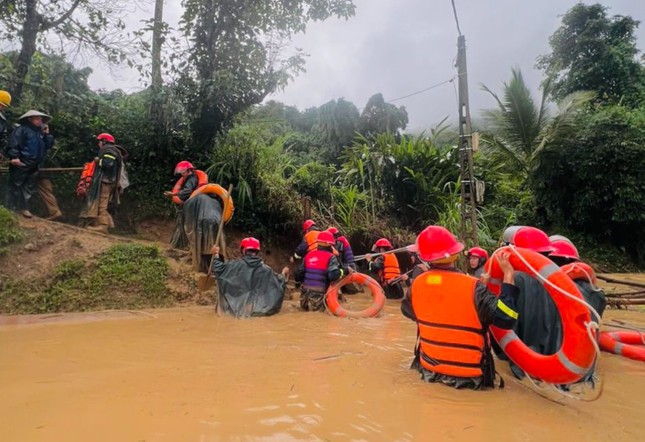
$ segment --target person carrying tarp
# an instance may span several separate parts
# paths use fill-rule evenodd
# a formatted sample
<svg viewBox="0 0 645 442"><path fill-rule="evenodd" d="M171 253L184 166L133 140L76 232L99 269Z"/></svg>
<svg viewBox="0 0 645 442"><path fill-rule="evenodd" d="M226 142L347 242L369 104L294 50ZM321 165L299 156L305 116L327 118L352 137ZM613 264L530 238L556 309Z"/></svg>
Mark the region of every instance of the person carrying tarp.
<svg viewBox="0 0 645 442"><path fill-rule="evenodd" d="M10 161L9 170L9 184L7 194L7 208L21 213L24 217L29 218L33 216L30 210L30 201L34 193L35 179L39 169L48 151L53 145L53 138L50 134L45 135L41 128L51 120L50 116L35 110L30 110L19 118L20 126L14 129L10 137L7 154Z"/></svg>
<svg viewBox="0 0 645 442"><path fill-rule="evenodd" d="M386 253L394 248L389 240L385 238L380 238L374 244L372 248L372 253L379 253L380 255L373 259L371 254L364 255L368 263L369 271L376 276L378 280L381 284L388 299L399 299L403 298L403 290L402 283L408 279L408 274L401 275L398 259L394 253Z"/></svg>
<svg viewBox="0 0 645 442"><path fill-rule="evenodd" d="M217 281L219 296L219 306L222 311L237 318L261 316L269 316L279 312L283 302L288 276L289 267L284 267L281 274L276 273L264 263L259 254L261 248L260 241L252 237L246 237L240 243L240 250L243 258L225 262L219 253L220 248L214 245L210 251L214 258L210 272Z"/></svg>
<svg viewBox="0 0 645 442"><path fill-rule="evenodd" d="M180 177L171 191L166 191L162 194L167 197L171 198L177 209L177 213L175 227L170 241L172 246L176 248L185 248L189 242L184 230L184 222L183 205L197 188L201 187L208 184L208 177L206 173L200 170L196 170L194 166L188 161L180 161L176 166L174 170L174 175Z"/></svg>
<svg viewBox="0 0 645 442"><path fill-rule="evenodd" d="M332 250L335 240L332 234L328 231L321 231L317 236L317 248L306 254L303 265L296 270L295 276L295 280L301 284L300 306L302 310L309 311L325 311L325 296L330 284L354 270L347 267L343 268L340 263L338 257L334 254Z"/></svg>
<svg viewBox="0 0 645 442"><path fill-rule="evenodd" d="M86 194L80 217L88 221L87 229L108 234L108 229L114 227L114 222L109 210L110 206L117 206L120 202L120 195L127 184L125 179L124 160L124 150L115 144L115 139L111 134L101 133L96 138L99 149L97 156L94 160L95 165L89 188Z"/></svg>
<svg viewBox="0 0 645 442"><path fill-rule="evenodd" d="M557 307L542 283L537 279L524 272L515 271L514 284L519 289L519 296L517 302L517 310L519 317L515 325L514 330L521 341L534 351L544 355L555 354L560 348L562 341L562 325ZM529 226L512 226L506 229L504 235L505 241L516 247L529 249L548 257L554 249L547 235L542 230ZM521 379L525 376L523 370L509 360L510 367L515 377ZM507 359L506 355L496 345L495 350L500 359Z"/></svg>
<svg viewBox="0 0 645 442"><path fill-rule="evenodd" d="M501 293L498 298L479 280L458 270L454 265L464 247L445 227L429 226L417 236L418 257L428 265L429 269L417 276L412 284L410 294L401 302L401 310L404 315L416 322L418 339L411 368L419 371L423 380L427 382L439 382L458 389L463 388L480 389L494 386L495 370L491 351L488 330L491 325L505 329L512 329L517 317L515 309L517 290L513 285L514 271L509 261L509 252L498 254L499 263L504 275Z"/></svg>
<svg viewBox="0 0 645 442"><path fill-rule="evenodd" d="M203 272L208 272L211 257L210 250L216 243L218 228L220 223L225 221L223 218L223 201L215 194L209 193L195 192L184 204L182 209L184 218L183 229L186 236L191 242L195 270Z"/></svg>

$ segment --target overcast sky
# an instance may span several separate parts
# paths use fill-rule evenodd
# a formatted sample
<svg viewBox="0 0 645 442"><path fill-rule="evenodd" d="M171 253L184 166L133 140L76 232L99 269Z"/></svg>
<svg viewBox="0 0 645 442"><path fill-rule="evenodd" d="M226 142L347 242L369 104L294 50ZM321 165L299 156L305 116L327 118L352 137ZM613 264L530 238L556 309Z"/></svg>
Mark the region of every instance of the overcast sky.
<svg viewBox="0 0 645 442"><path fill-rule="evenodd" d="M310 24L306 33L295 36L293 44L308 53L305 73L301 74L284 90L268 97L303 109L342 97L355 103L360 110L372 94L382 92L386 101L393 100L452 78L455 74L454 63L456 52L457 32L450 0L355 0L357 14L348 20L331 19L321 23ZM497 92L510 76L511 67L519 67L536 96L543 73L534 69L536 57L549 52L548 38L559 26L560 16L579 1L573 0L456 0L461 31L466 37L471 111L476 119L477 111L494 105L493 99L479 88L482 82ZM407 129L415 131L431 127L447 116L454 118L457 111L455 89L449 83L426 92L394 102L407 108L410 121ZM97 70L89 77L92 88L135 90L141 87L136 74L126 71L112 73ZM645 22L645 0L603 0L611 15L628 15ZM173 24L181 14L180 0L166 1L165 19ZM152 17L152 4L147 11L139 11L128 19L136 27L138 20ZM645 49L645 24L641 24L637 33L639 50Z"/></svg>

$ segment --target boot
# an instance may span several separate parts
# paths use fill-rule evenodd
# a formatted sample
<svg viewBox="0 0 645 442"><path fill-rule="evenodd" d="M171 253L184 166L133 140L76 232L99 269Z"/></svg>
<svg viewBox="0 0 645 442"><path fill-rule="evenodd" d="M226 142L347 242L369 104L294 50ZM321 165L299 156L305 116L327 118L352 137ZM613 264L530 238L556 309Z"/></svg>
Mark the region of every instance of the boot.
<svg viewBox="0 0 645 442"><path fill-rule="evenodd" d="M92 225L85 227L89 230L106 234L108 233L108 226L106 225L97 225L93 226Z"/></svg>
<svg viewBox="0 0 645 442"><path fill-rule="evenodd" d="M61 218L63 215L61 211L58 211L52 215L48 216L46 219L52 221Z"/></svg>
<svg viewBox="0 0 645 442"><path fill-rule="evenodd" d="M24 210L23 212L22 210L22 215L26 218L32 218L33 216L33 214L28 210Z"/></svg>

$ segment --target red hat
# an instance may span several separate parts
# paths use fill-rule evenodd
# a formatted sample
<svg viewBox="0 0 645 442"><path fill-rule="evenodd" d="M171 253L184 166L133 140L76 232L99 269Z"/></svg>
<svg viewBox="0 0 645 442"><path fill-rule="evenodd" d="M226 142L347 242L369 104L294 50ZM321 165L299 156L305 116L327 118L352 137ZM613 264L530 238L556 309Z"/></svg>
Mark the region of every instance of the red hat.
<svg viewBox="0 0 645 442"><path fill-rule="evenodd" d="M303 223L303 231L307 231L313 226L317 224L313 221L314 220L309 219Z"/></svg>
<svg viewBox="0 0 645 442"><path fill-rule="evenodd" d="M326 230L333 234L335 238L336 237L340 234L338 233L340 233L338 229L337 228L332 226L333 227L330 227Z"/></svg>
<svg viewBox="0 0 645 442"><path fill-rule="evenodd" d="M111 143L115 143L115 139L111 134L107 133L102 133L98 135L97 135L96 139L100 141L106 141Z"/></svg>
<svg viewBox="0 0 645 442"><path fill-rule="evenodd" d="M330 245L330 246L335 244L335 240L333 234L328 231L321 231L318 235L316 240L318 244L325 245Z"/></svg>
<svg viewBox="0 0 645 442"><path fill-rule="evenodd" d="M512 242L515 246L530 249L539 253L545 253L552 252L554 249L546 233L539 229L529 226L524 226L515 232Z"/></svg>
<svg viewBox="0 0 645 442"><path fill-rule="evenodd" d="M260 249L260 241L257 239L253 237L248 237L241 240L240 245L241 249L244 254L247 250L254 250L259 251Z"/></svg>
<svg viewBox="0 0 645 442"><path fill-rule="evenodd" d="M558 257L579 260L580 258L577 249L567 238L561 239L552 240L551 244L554 250L554 251L549 254L549 257Z"/></svg>
<svg viewBox="0 0 645 442"><path fill-rule="evenodd" d="M479 247L473 247L467 251L467 256L475 256L482 259L486 260L490 257L489 256L488 252L484 249Z"/></svg>
<svg viewBox="0 0 645 442"><path fill-rule="evenodd" d="M175 175L181 174L183 172L189 170L193 170L196 168L188 161L180 161L176 166L174 172Z"/></svg>
<svg viewBox="0 0 645 442"><path fill-rule="evenodd" d="M464 249L464 245L458 241L453 234L443 227L439 226L427 226L418 236L416 241L418 252L418 256L425 261L430 262L443 260L459 253Z"/></svg>
<svg viewBox="0 0 645 442"><path fill-rule="evenodd" d="M376 248L385 248L392 249L393 247L389 240L385 238L379 238L375 243L373 249Z"/></svg>

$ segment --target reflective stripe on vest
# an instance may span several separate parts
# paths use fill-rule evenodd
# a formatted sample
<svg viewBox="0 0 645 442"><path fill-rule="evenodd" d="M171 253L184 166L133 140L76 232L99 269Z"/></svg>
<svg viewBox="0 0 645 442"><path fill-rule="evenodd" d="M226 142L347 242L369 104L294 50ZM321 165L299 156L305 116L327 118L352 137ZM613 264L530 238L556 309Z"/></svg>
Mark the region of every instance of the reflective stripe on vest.
<svg viewBox="0 0 645 442"><path fill-rule="evenodd" d="M304 262L305 274L302 286L308 289L322 292L326 292L329 284L327 273L330 259L332 258L333 254L328 251L322 250L314 250L306 255Z"/></svg>
<svg viewBox="0 0 645 442"><path fill-rule="evenodd" d="M420 363L422 367L433 372L456 377L483 377L482 364L485 349L485 333L479 320L474 301L475 288L477 280L473 277L456 272L433 269L417 277L412 284L411 293L411 304L417 319L420 343Z"/></svg>
<svg viewBox="0 0 645 442"><path fill-rule="evenodd" d="M384 262L383 277L386 282L392 280L390 279L396 278L400 276L400 269L397 257L393 253L389 253L384 255Z"/></svg>

